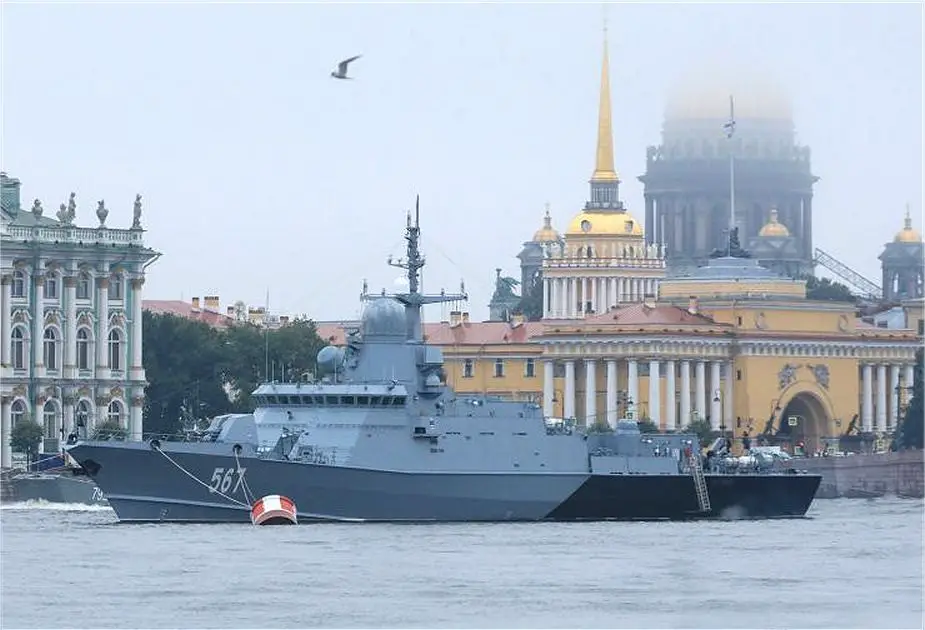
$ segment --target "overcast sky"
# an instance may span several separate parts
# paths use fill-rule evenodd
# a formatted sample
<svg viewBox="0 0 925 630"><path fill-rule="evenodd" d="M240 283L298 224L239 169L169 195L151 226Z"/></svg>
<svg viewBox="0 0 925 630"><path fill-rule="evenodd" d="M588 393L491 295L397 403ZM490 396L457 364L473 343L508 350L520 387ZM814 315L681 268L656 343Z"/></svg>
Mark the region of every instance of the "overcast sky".
<svg viewBox="0 0 925 630"><path fill-rule="evenodd" d="M130 226L134 193L143 193L147 244L165 254L148 272L146 298L177 299L218 293L224 305L239 299L258 306L270 291L271 310L327 319L355 317L363 277L373 289L393 286L398 271L384 266L388 254L401 254L404 215L420 192L427 290L454 289L465 278L473 319L485 318L496 266L518 277L516 253L542 222L544 202L550 202L555 226L562 229L585 202L593 164L602 42L602 5L269 5L142 4L50 5L2 4L2 168L23 181L24 207L36 196L51 210L77 191L79 224L95 225L96 200L106 199L110 225ZM711 77L725 57L761 76L773 76L791 95L799 143L810 145L815 175L814 242L878 284L881 247L901 228L905 205L910 202L916 228L922 223L922 4L612 5L608 7L616 162L626 206L642 220L642 184L646 145L658 144L666 95L681 77ZM328 75L338 60L361 52L353 81L335 81Z"/></svg>

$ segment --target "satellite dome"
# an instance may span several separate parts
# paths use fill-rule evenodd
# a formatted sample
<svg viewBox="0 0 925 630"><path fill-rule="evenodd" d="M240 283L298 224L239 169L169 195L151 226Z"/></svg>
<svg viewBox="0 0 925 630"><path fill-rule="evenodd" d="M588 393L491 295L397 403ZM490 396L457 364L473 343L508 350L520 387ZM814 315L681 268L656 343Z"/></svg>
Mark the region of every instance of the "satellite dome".
<svg viewBox="0 0 925 630"><path fill-rule="evenodd" d="M405 337L407 332L406 325L405 309L403 305L393 298L378 298L368 302L362 317L362 333L364 337Z"/></svg>

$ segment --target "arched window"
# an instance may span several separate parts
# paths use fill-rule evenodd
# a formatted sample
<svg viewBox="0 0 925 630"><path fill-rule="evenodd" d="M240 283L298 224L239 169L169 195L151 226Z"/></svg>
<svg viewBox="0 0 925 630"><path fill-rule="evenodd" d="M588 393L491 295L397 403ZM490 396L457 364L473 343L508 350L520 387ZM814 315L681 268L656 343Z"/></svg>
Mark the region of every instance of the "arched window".
<svg viewBox="0 0 925 630"><path fill-rule="evenodd" d="M123 407L121 401L117 400L112 400L108 407L108 412L107 421L114 423L118 423L121 427L123 424Z"/></svg>
<svg viewBox="0 0 925 630"><path fill-rule="evenodd" d="M11 406L11 425L14 427L25 419L26 412L25 403L21 400L15 400Z"/></svg>
<svg viewBox="0 0 925 630"><path fill-rule="evenodd" d="M118 370L122 369L122 348L121 331L114 329L110 331L108 338L109 348L109 365L111 370Z"/></svg>
<svg viewBox="0 0 925 630"><path fill-rule="evenodd" d="M48 299L58 299L58 276L56 271L48 271L46 274L44 284L44 297Z"/></svg>
<svg viewBox="0 0 925 630"><path fill-rule="evenodd" d="M26 274L21 270L14 270L12 278L11 296L14 298L25 298L26 278Z"/></svg>
<svg viewBox="0 0 925 630"><path fill-rule="evenodd" d="M11 341L12 363L14 369L25 369L26 365L26 333L22 327L18 326L12 330Z"/></svg>
<svg viewBox="0 0 925 630"><path fill-rule="evenodd" d="M89 428L89 422L91 410L90 409L90 403L84 399L78 402L75 413L75 418L76 426Z"/></svg>
<svg viewBox="0 0 925 630"><path fill-rule="evenodd" d="M76 347L77 353L77 366L79 370L86 370L90 369L90 333L87 328L82 328L77 331Z"/></svg>
<svg viewBox="0 0 925 630"><path fill-rule="evenodd" d="M123 277L119 274L113 274L110 279L108 295L109 299L114 300L121 300L123 295Z"/></svg>
<svg viewBox="0 0 925 630"><path fill-rule="evenodd" d="M91 294L92 282L90 276L86 271L79 274L76 292L77 299L90 300Z"/></svg>
<svg viewBox="0 0 925 630"><path fill-rule="evenodd" d="M46 438L52 438L57 437L57 411L55 403L51 401L47 401L44 406L43 411L43 417L44 433Z"/></svg>
<svg viewBox="0 0 925 630"><path fill-rule="evenodd" d="M47 370L58 370L57 353L58 341L57 334L54 328L48 327L44 333L44 364Z"/></svg>

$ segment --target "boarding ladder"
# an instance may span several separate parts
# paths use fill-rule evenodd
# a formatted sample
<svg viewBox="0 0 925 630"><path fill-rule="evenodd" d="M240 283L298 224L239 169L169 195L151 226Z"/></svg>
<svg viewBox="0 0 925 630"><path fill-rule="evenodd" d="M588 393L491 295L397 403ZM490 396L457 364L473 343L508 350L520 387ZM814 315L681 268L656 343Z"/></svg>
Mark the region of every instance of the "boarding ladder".
<svg viewBox="0 0 925 630"><path fill-rule="evenodd" d="M707 512L711 511L711 506L700 454L692 449L688 449L689 466L694 483L698 504L701 512Z"/></svg>

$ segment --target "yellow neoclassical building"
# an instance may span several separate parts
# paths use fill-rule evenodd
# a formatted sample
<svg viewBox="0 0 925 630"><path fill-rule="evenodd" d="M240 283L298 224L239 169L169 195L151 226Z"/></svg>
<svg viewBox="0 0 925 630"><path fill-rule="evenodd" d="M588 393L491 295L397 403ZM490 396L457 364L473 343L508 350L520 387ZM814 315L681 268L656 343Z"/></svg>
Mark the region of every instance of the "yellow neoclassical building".
<svg viewBox="0 0 925 630"><path fill-rule="evenodd" d="M668 276L663 246L646 244L643 227L619 200L619 177L614 168L607 51L605 42L595 167L590 182L590 199L559 236L548 213L533 242L543 247L543 320L529 323L516 316L509 321L472 322L467 313L453 312L448 321L425 324L425 340L443 349L447 382L459 392L538 402L547 416L573 418L584 424L610 423L626 416L649 420L665 431L681 430L699 419L732 436L773 436L817 451L823 439L852 433L887 434L893 430L911 390L915 351L922 342L914 330L886 330L861 321L852 303L807 300L805 282L784 277L745 257L716 258L682 276ZM785 239L789 236L773 208L757 239ZM343 343L343 324L319 323L319 333L331 343ZM921 326L922 301L906 303L908 326Z"/></svg>

